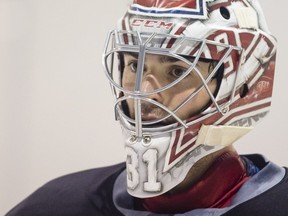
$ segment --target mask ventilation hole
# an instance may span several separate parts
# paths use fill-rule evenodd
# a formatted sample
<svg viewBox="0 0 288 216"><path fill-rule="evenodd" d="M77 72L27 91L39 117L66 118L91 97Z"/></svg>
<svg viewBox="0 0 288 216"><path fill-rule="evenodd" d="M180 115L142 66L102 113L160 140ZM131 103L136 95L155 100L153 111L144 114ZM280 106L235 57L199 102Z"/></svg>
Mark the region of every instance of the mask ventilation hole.
<svg viewBox="0 0 288 216"><path fill-rule="evenodd" d="M227 20L230 19L230 14L229 10L225 7L220 7L220 12L223 18Z"/></svg>
<svg viewBox="0 0 288 216"><path fill-rule="evenodd" d="M249 90L248 86L245 82L245 84L243 84L239 91L239 94L241 98L243 98L248 94Z"/></svg>

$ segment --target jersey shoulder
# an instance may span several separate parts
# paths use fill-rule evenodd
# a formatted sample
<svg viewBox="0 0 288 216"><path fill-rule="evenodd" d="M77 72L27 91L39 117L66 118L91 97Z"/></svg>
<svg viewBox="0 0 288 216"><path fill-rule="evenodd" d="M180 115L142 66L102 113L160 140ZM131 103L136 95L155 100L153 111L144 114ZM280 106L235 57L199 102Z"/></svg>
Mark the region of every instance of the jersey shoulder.
<svg viewBox="0 0 288 216"><path fill-rule="evenodd" d="M47 183L38 189L9 212L7 216L21 215L30 216L39 215L44 216L59 215L63 216L89 215L120 215L113 204L112 197L112 192L114 183L117 177L125 168L125 164L121 163L116 165L88 170L70 174L57 178Z"/></svg>
<svg viewBox="0 0 288 216"><path fill-rule="evenodd" d="M285 166L285 175L283 179L277 184L268 190L257 196L237 206L223 215L225 216L241 216L245 215L262 216L284 216L288 215L288 192L287 194L288 188L288 170Z"/></svg>

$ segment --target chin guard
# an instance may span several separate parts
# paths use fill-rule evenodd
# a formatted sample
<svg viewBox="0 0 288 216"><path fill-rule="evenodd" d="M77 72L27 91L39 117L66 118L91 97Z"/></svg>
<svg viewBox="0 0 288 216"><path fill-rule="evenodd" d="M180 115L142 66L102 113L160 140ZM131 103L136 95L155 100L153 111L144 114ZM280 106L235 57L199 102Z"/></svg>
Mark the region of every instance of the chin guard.
<svg viewBox="0 0 288 216"><path fill-rule="evenodd" d="M207 155L217 151L233 143L237 139L249 132L253 128L248 128L232 126L207 126L203 125L198 134L198 138L194 146L190 150L190 152L186 152L176 164L170 164L173 159L171 152L173 145L170 140L174 140L171 136L175 137L176 133L171 132L168 136L158 136L151 138L148 143L146 139L135 139L130 137L129 133L125 133L125 144L127 172L127 180L128 192L133 196L143 198L158 196L172 189L183 181L191 167L199 160Z"/></svg>
<svg viewBox="0 0 288 216"><path fill-rule="evenodd" d="M195 145L192 151L183 157L183 158L179 163L172 167L167 167L171 158L167 157L168 153L171 149L170 142L172 134L171 132L170 136L161 136L153 137L147 146L142 139L131 143L130 136L127 136L125 140L125 144L127 172L127 180L128 192L133 196L143 198L157 196L170 190L183 181L187 173L196 162L203 157L222 148L224 146L215 146Z"/></svg>

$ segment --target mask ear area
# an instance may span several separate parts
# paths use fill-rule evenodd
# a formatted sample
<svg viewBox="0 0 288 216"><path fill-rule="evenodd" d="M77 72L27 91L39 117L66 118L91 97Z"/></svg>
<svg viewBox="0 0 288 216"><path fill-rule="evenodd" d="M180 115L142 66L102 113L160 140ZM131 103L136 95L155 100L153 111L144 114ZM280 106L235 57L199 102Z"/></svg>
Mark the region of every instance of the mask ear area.
<svg viewBox="0 0 288 216"><path fill-rule="evenodd" d="M244 98L249 92L249 88L247 83L245 83L240 87L239 94L241 98Z"/></svg>
<svg viewBox="0 0 288 216"><path fill-rule="evenodd" d="M212 79L216 79L216 88L213 94L213 95L215 99L218 94L223 78L224 72L224 64L221 64L221 65L215 74L212 78ZM217 66L218 62L217 61L213 61L211 62L212 66L211 64L212 69L211 71ZM204 107L203 108L201 111L204 111L205 110L213 103L211 99L208 104Z"/></svg>
<svg viewBox="0 0 288 216"><path fill-rule="evenodd" d="M217 83L216 89L214 93L214 97L216 97L218 93L223 79L224 71L224 64L221 64L221 65L215 74L212 78L212 79L216 79ZM217 66L217 61L216 64Z"/></svg>
<svg viewBox="0 0 288 216"><path fill-rule="evenodd" d="M216 79L216 88L213 94L214 98L217 96L221 85L224 73L224 64L221 64L220 66L212 78L213 79L211 80ZM210 63L209 68L209 72L212 72L215 67L217 66L218 62L219 61L209 60ZM198 113L195 114L195 115L200 113L204 111L209 107L210 107L213 102L213 101L211 98L208 103L200 109Z"/></svg>

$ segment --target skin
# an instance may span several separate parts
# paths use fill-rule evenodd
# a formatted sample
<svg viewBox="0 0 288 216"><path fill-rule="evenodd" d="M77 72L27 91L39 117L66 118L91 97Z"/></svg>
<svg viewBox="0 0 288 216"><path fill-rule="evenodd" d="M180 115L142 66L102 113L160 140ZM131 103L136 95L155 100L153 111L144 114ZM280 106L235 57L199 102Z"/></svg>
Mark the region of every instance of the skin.
<svg viewBox="0 0 288 216"><path fill-rule="evenodd" d="M140 90L144 92L150 92L168 84L179 78L187 69L189 65L182 61L169 58L157 55L147 54L145 58L143 77ZM184 78L181 82L166 90L155 94L148 95L147 97L164 105L171 110L175 109L184 100L200 86L202 85L202 81L196 73L192 71L189 75ZM172 194L180 192L194 185L218 157L223 154L230 151L236 151L232 146L228 146L199 160L190 170L183 182L178 185L168 193ZM184 120L196 114L209 103L210 97L205 88L202 88L192 99L176 112L177 116ZM137 67L137 55L126 53L124 55L124 62L125 62L122 80L122 86L131 91L135 89L135 83ZM161 118L167 115L167 112L156 106L150 103L145 102L141 102L142 121L147 121ZM213 68L211 70L211 64L208 62L199 61L196 66L201 72L204 79L206 79ZM135 118L134 103L131 99L127 101L130 117ZM217 82L216 79L212 79L208 84L209 89L213 93L216 89ZM171 117L163 121L167 124L175 122L175 118Z"/></svg>
<svg viewBox="0 0 288 216"><path fill-rule="evenodd" d="M146 92L158 89L176 80L188 69L189 65L182 61L169 58L163 58L163 56L147 54L145 60L144 71L141 86L141 91ZM164 105L169 109L173 110L196 90L202 83L201 78L194 72L192 72L181 81L181 82L170 88L157 94L148 95L147 97ZM200 92L175 113L182 119L186 119L196 113L209 102L210 98L205 88L203 88ZM124 60L125 64L122 82L123 87L129 90L134 90L135 84L137 65L137 56L132 55L127 53L128 54L124 54ZM161 118L167 115L167 112L156 106L146 102L142 102L142 120L153 120ZM201 62L199 61L196 66L202 72L202 76L206 79L209 74L209 62ZM134 101L127 100L130 115L133 119L135 116ZM214 78L208 85L210 90L214 92L216 88L216 81ZM167 124L175 122L174 118L170 117L163 122Z"/></svg>

